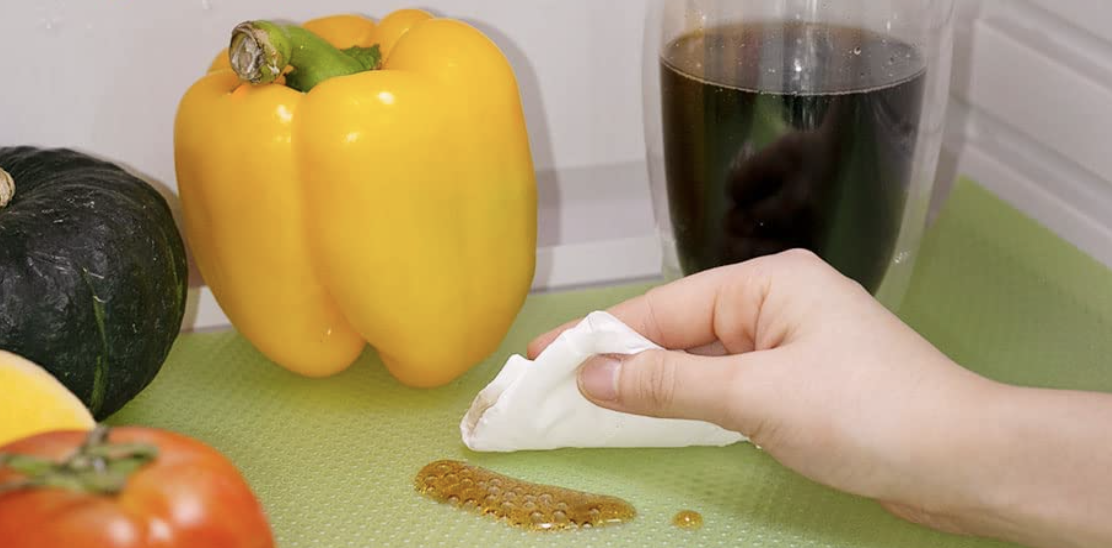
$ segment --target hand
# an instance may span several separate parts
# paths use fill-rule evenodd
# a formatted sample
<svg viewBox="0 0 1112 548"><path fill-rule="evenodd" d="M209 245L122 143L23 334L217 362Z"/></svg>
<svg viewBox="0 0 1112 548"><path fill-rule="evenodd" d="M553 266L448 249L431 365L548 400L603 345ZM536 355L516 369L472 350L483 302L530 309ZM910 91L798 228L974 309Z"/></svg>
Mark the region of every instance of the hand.
<svg viewBox="0 0 1112 548"><path fill-rule="evenodd" d="M982 378L958 366L886 310L863 289L808 252L792 251L692 276L615 307L611 313L667 350L633 356L593 358L580 369L580 390L598 405L619 411L650 416L704 420L747 435L781 463L822 484L878 500L899 517L947 531L987 536L1048 548L1112 546L1112 444L1107 433L1112 420L1112 396L1105 394L1010 387ZM532 342L528 355L535 358L567 325Z"/></svg>
<svg viewBox="0 0 1112 548"><path fill-rule="evenodd" d="M704 420L744 434L783 464L816 481L858 495L879 499L891 510L911 520L954 532L968 529L959 518L977 511L982 503L964 476L951 470L972 443L953 434L954 427L970 420L970 412L998 386L956 365L879 304L867 292L808 252L793 251L707 272L659 288L614 308L611 313L667 350L617 358L595 357L580 372L581 391L599 406L641 415ZM529 357L535 357L570 324L537 339L529 346Z"/></svg>

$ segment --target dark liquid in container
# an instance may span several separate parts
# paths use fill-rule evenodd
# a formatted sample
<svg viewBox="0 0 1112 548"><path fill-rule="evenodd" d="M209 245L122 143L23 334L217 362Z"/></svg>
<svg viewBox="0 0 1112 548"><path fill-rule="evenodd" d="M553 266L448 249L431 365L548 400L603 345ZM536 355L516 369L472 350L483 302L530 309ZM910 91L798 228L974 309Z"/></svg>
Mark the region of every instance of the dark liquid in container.
<svg viewBox="0 0 1112 548"><path fill-rule="evenodd" d="M925 60L915 47L869 31L821 24L761 23L716 27L681 37L666 46L661 61L664 145L671 218L683 272L689 274L794 248L808 248L875 293L892 260L905 209L922 109L925 77Z"/></svg>

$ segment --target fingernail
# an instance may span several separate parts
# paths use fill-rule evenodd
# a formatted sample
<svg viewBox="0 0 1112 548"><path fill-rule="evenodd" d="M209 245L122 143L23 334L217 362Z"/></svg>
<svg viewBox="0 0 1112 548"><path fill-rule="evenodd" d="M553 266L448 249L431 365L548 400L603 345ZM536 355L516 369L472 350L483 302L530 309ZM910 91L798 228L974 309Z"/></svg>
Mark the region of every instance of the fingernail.
<svg viewBox="0 0 1112 548"><path fill-rule="evenodd" d="M618 375L621 363L618 359L610 356L596 356L589 359L582 367L579 374L579 382L581 390L594 400L609 402L617 400L617 389Z"/></svg>

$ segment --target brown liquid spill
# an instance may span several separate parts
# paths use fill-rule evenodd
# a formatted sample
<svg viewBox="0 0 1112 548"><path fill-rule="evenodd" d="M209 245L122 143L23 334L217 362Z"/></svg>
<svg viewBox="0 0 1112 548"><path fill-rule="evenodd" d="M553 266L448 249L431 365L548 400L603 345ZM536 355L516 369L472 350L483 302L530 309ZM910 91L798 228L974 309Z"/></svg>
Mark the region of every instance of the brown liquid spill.
<svg viewBox="0 0 1112 548"><path fill-rule="evenodd" d="M551 530L594 527L616 524L632 520L636 514L635 509L624 500L614 497L587 493L558 487L525 482L457 461L436 461L424 467L415 477L415 486L418 491L440 502L450 504L456 507L505 520L513 526L537 530Z"/></svg>
<svg viewBox="0 0 1112 548"><path fill-rule="evenodd" d="M692 530L701 528L703 524L703 518L700 513L688 510L678 512L672 521L673 525L679 528L684 529Z"/></svg>

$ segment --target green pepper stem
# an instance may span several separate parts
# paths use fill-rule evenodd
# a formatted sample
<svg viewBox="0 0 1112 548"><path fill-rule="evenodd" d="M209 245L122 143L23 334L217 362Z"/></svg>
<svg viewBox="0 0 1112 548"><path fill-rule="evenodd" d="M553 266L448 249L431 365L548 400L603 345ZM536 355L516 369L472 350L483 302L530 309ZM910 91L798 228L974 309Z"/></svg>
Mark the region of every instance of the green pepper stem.
<svg viewBox="0 0 1112 548"><path fill-rule="evenodd" d="M19 490L41 488L60 488L78 492L101 495L113 495L121 493L131 475L157 458L157 447L147 444L115 444L107 441L109 431L107 427L100 426L89 434L85 442L73 455L61 462L26 455L0 454L0 468L9 468L23 477L0 485L0 494Z"/></svg>
<svg viewBox="0 0 1112 548"><path fill-rule="evenodd" d="M15 191L15 185L14 180L8 172L0 168L0 209L2 209L9 204L14 197Z"/></svg>
<svg viewBox="0 0 1112 548"><path fill-rule="evenodd" d="M285 73L287 68L293 68L286 76L286 85L291 88L306 93L325 80L375 69L381 60L378 45L371 48L357 48L341 51L317 35L301 27L292 25L280 25L267 21L249 21L236 26L232 34L229 55L232 68L243 81L258 84L272 83Z"/></svg>

